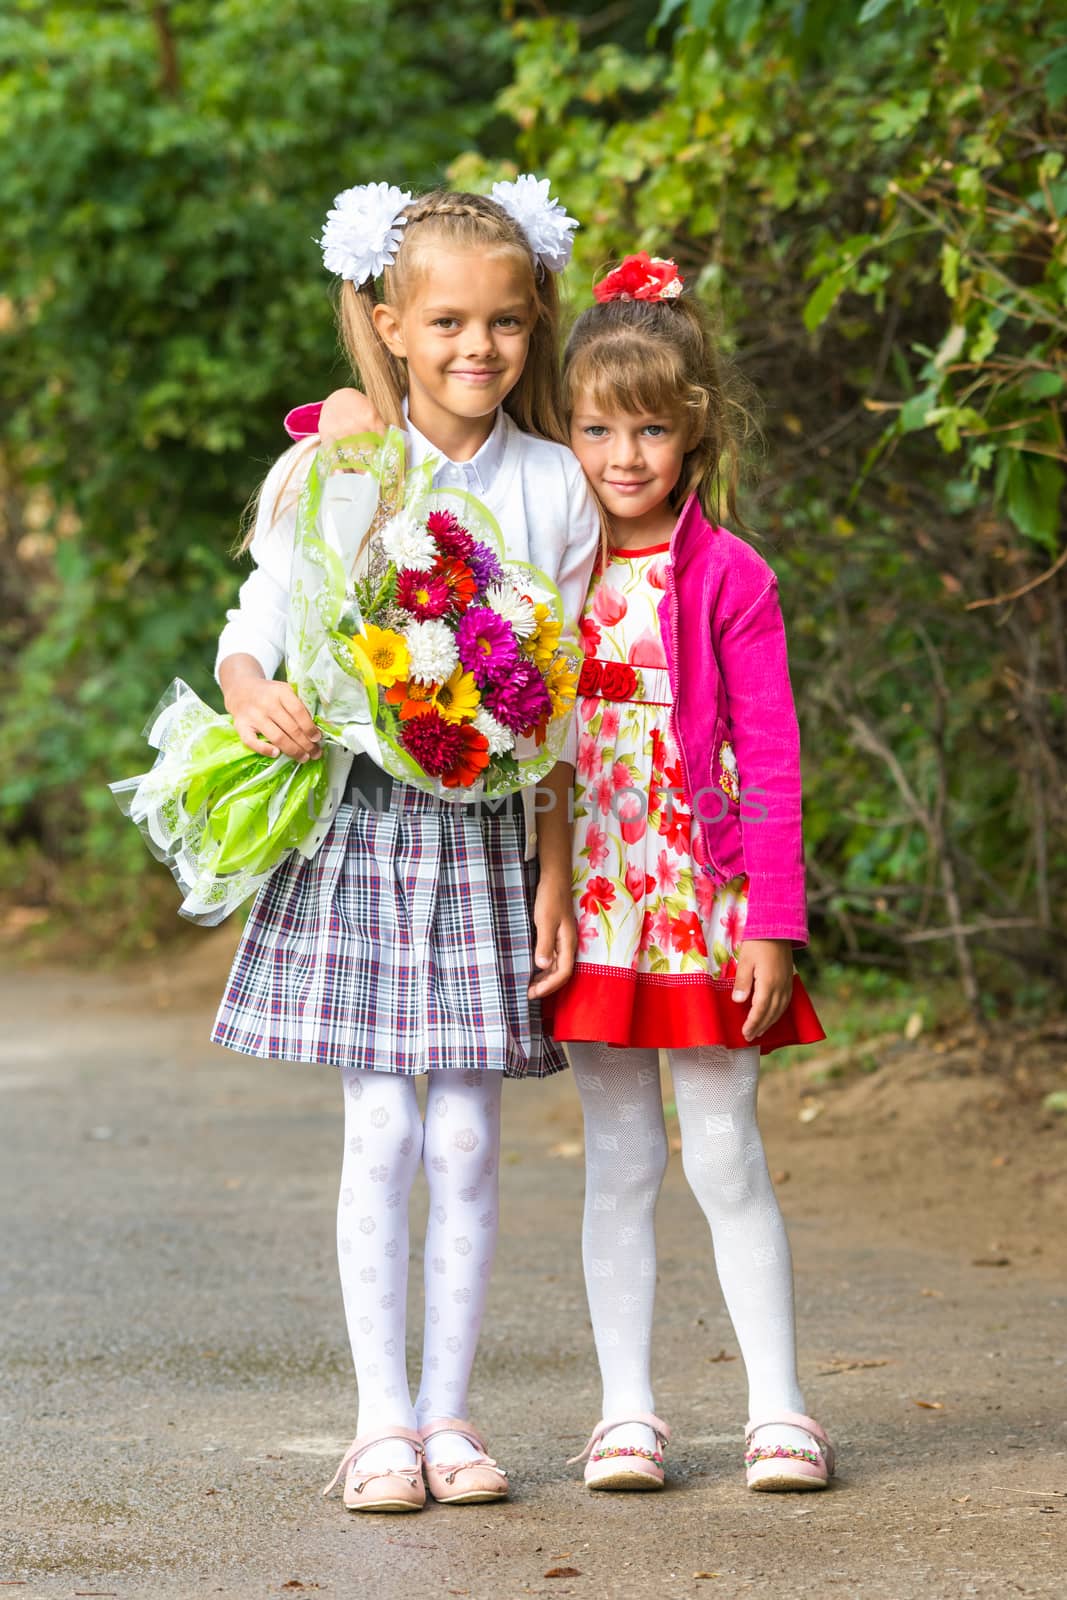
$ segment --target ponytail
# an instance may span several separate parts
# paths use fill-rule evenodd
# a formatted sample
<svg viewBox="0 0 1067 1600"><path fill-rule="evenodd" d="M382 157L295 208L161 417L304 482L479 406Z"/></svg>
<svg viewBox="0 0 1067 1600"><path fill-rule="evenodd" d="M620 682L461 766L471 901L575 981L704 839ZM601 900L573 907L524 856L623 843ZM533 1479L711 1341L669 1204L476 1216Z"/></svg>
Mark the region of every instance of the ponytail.
<svg viewBox="0 0 1067 1600"><path fill-rule="evenodd" d="M349 281L344 281L341 288L339 316L343 342L366 395L386 424L404 427L403 401L407 391L406 371L403 363L387 349L373 323L373 310L377 300L372 280L357 288Z"/></svg>

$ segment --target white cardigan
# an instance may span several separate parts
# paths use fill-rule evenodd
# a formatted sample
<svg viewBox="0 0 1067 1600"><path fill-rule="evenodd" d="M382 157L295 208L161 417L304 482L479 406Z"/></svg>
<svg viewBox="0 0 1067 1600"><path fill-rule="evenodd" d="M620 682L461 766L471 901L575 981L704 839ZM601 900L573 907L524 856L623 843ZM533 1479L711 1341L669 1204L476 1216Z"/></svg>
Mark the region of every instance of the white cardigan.
<svg viewBox="0 0 1067 1600"><path fill-rule="evenodd" d="M575 634L587 593L600 540L600 519L596 504L576 458L567 447L522 432L508 415L500 409L489 438L470 462L446 460L410 422L407 428L410 464L415 467L432 454L440 460L433 477L434 486L464 488L482 500L499 522L508 558L532 563L550 576L560 591L567 631ZM273 466L264 482L250 551L256 567L243 584L219 640L215 674L224 658L240 652L255 657L267 677L273 677L284 659L291 562L298 495L315 450L303 442L286 452ZM328 802L316 828L300 848L311 856L326 834L344 790L352 757L348 752L332 749ZM532 795L524 790L528 856L535 848ZM284 490L284 509L275 516L278 499ZM562 759L573 760L573 738Z"/></svg>

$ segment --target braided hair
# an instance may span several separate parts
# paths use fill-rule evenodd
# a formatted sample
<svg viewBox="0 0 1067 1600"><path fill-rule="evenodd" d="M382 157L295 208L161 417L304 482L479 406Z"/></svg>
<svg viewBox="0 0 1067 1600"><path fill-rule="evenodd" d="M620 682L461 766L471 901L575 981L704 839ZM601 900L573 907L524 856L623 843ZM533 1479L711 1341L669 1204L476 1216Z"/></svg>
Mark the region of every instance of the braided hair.
<svg viewBox="0 0 1067 1600"><path fill-rule="evenodd" d="M522 228L496 201L484 195L436 190L421 197L405 208L406 223L394 264L383 271L381 297L372 279L357 288L348 280L342 284L339 317L344 346L368 397L385 421L403 427L402 405L408 388L406 363L388 351L375 327L372 313L380 300L400 310L405 305L435 248L469 249L494 255L510 253L528 268L535 320L523 373L504 401L504 408L523 431L563 443L567 439L558 362L559 334L559 297L554 273L541 271Z"/></svg>

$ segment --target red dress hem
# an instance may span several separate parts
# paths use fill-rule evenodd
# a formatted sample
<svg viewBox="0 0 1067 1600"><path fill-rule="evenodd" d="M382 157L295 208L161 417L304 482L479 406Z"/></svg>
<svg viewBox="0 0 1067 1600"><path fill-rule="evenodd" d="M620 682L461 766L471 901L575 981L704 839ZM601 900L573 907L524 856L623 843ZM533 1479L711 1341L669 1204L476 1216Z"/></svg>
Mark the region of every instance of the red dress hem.
<svg viewBox="0 0 1067 1600"><path fill-rule="evenodd" d="M668 975L628 972L597 964L577 962L566 988L542 1002L545 1022L558 1042L591 1041L632 1048L690 1048L708 1044L743 1050L758 1045L761 1056L786 1046L821 1042L826 1036L801 979L795 975L791 1002L782 1017L756 1041L745 1040L742 1030L750 1006L731 1000L732 980L712 980L706 974Z"/></svg>

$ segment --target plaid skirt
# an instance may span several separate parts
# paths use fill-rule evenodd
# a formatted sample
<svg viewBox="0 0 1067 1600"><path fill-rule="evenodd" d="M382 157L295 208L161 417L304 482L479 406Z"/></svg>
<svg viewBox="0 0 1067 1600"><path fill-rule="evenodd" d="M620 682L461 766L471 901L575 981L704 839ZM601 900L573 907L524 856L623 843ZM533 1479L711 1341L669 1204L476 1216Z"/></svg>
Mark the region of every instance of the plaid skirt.
<svg viewBox="0 0 1067 1600"><path fill-rule="evenodd" d="M567 1067L563 1051L542 1029L540 1004L526 994L533 971L532 901L537 863L524 863L521 815L482 813L396 782L387 811L343 802L318 852L309 860L295 853L261 889L252 907L212 1033L213 1042L250 1055L412 1075L434 1070L500 1070L510 1077L543 1077Z"/></svg>

